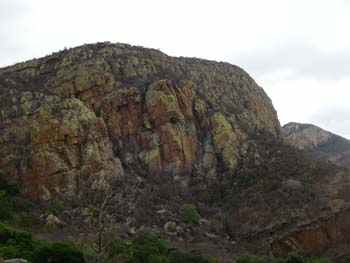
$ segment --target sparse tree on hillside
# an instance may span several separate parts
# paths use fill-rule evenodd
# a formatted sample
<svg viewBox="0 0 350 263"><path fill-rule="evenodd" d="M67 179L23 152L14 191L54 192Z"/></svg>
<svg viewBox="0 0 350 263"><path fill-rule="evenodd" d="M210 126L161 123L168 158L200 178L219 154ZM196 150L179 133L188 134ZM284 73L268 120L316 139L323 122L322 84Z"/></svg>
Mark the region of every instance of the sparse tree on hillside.
<svg viewBox="0 0 350 263"><path fill-rule="evenodd" d="M92 177L84 181L84 185L77 194L62 195L66 208L65 212L68 217L69 223L74 226L73 233L73 237L83 251L86 262L91 263L99 263L110 262L110 259L107 259L107 250L113 239L112 235L114 222L118 217L124 215L128 204L128 200L133 199L135 186L125 182L125 177L108 177L103 174L96 177Z"/></svg>

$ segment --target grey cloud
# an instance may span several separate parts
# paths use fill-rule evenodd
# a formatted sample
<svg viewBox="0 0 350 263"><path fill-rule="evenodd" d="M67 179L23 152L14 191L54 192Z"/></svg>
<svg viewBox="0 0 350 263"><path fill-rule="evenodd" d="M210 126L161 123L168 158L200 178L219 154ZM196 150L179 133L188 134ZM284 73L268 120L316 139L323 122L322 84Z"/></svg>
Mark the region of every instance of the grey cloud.
<svg viewBox="0 0 350 263"><path fill-rule="evenodd" d="M13 19L17 16L20 15L26 10L27 6L25 1L17 0L12 0L10 1L0 1L0 22L2 22Z"/></svg>
<svg viewBox="0 0 350 263"><path fill-rule="evenodd" d="M336 134L345 136L350 139L350 107L347 108L341 107L336 108L332 107L328 107L320 111L315 115L312 118L314 124L319 126Z"/></svg>
<svg viewBox="0 0 350 263"><path fill-rule="evenodd" d="M232 61L239 64L244 68L250 71L258 77L267 73L283 70L290 70L292 73L291 78L310 78L322 80L323 79L340 79L349 77L350 73L350 49L346 49L333 51L323 51L310 44L306 41L298 41L284 40L272 45L259 48L248 53L241 53L237 55L232 55Z"/></svg>
<svg viewBox="0 0 350 263"><path fill-rule="evenodd" d="M31 7L29 4L30 1L16 0L12 0L10 1L0 1L0 39L1 43L0 56L0 66L8 65L22 60L27 57L28 47L26 43L28 39L28 32L27 28L31 22L27 20L28 16L31 12Z"/></svg>

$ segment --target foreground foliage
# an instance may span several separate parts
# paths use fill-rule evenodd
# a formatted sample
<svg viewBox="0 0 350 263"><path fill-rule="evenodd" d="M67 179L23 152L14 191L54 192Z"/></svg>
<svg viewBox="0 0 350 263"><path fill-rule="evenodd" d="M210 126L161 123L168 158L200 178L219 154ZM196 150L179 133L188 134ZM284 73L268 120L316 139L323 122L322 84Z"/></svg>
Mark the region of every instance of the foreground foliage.
<svg viewBox="0 0 350 263"><path fill-rule="evenodd" d="M47 244L33 239L31 235L27 233L18 232L0 224L0 257L5 259L18 258L22 258L28 260L32 262L43 263L57 263L61 262L70 263L83 263L84 261L83 255L73 244L63 243L57 243Z"/></svg>
<svg viewBox="0 0 350 263"><path fill-rule="evenodd" d="M5 179L4 175L3 175L0 170L0 220L5 220L12 219L13 216L12 213L14 209L14 204L13 197L16 196L19 191L19 190L18 186L14 183L10 183Z"/></svg>
<svg viewBox="0 0 350 263"><path fill-rule="evenodd" d="M216 263L216 260L208 256L196 251L186 252L180 251L175 248L170 247L166 240L161 236L146 234L140 234L132 240L128 240L126 241L115 237L111 242L108 250L101 262L118 262L120 261L124 263L179 263L177 262L186 263Z"/></svg>
<svg viewBox="0 0 350 263"><path fill-rule="evenodd" d="M126 241L115 237L111 241L107 253L97 262L116 262L120 260L125 263L174 263L178 262L187 263L216 263L215 259L197 252L182 252L170 247L162 237L152 235L142 234L131 240ZM96 262L94 255L86 253L84 258L83 253L74 244L64 243L44 243L33 239L29 233L18 232L0 224L0 258L8 259L15 258L21 258L38 263L79 263L88 262L92 259Z"/></svg>

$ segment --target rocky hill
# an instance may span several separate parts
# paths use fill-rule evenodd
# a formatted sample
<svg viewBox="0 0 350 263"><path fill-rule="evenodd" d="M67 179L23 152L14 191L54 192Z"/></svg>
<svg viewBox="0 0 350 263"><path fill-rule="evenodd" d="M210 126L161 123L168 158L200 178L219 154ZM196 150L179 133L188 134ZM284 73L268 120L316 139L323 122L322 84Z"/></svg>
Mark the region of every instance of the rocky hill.
<svg viewBox="0 0 350 263"><path fill-rule="evenodd" d="M302 152L283 143L280 125L272 103L260 86L243 70L227 63L180 57L170 57L156 50L122 44L100 43L65 50L46 57L14 65L0 70L0 169L7 179L18 183L22 194L42 204L66 194L80 200L88 190L86 182L93 181L92 187L111 178L119 178L120 182L114 190L123 193L115 201L115 209L118 214L115 224L123 225L131 235L141 231L165 231L176 245L191 241L191 246L221 257L225 261L225 253L266 253L282 254L294 250L319 254L334 248L346 241L346 236L338 235L339 230L348 233L349 227L338 224L347 213L350 199L347 190L350 184L348 171L339 167L313 160ZM182 204L194 203L203 219L191 225L180 218ZM328 226L335 234L328 235ZM80 216L87 212L82 206ZM314 232L308 236L311 227ZM217 250L219 245L225 251Z"/></svg>
<svg viewBox="0 0 350 263"><path fill-rule="evenodd" d="M345 166L350 168L350 141L342 137L332 133L324 130L316 126L309 124L292 123L288 123L282 127L286 140L289 144L296 147L309 153L313 156L322 160L327 160L337 164Z"/></svg>
<svg viewBox="0 0 350 263"><path fill-rule="evenodd" d="M158 51L124 45L99 44L85 46L57 53L42 59L34 60L0 70L1 110L1 167L11 178L22 177L23 191L33 194L40 194L42 185L48 188L65 183L67 187L73 188L77 177L93 173L122 174L127 170L146 171L153 174L167 173L180 179L191 173L196 165L214 176L218 158L228 167L234 168L246 141L248 131L264 127L277 137L280 133L280 126L270 101L264 92L249 75L239 68L225 63L218 63L196 59L169 57Z"/></svg>

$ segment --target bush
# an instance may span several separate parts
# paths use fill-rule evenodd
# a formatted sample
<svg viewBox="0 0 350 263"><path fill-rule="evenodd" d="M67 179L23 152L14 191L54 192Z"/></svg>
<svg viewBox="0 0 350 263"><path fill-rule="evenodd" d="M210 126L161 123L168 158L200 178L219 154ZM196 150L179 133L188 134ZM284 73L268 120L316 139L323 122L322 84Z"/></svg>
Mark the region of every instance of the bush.
<svg viewBox="0 0 350 263"><path fill-rule="evenodd" d="M53 244L46 244L39 246L35 252L35 254L34 258L35 258L34 262L41 263L63 263L61 262L70 263L81 263L85 262L82 253L76 249L76 247L71 244L55 243Z"/></svg>
<svg viewBox="0 0 350 263"><path fill-rule="evenodd" d="M196 223L201 219L201 217L197 210L195 205L193 204L185 204L181 207L179 215L179 219L183 222L187 224L191 224Z"/></svg>
<svg viewBox="0 0 350 263"><path fill-rule="evenodd" d="M19 189L18 184L10 182L8 182L8 181L2 173L0 171L0 190L4 192L6 196L14 196L18 194L19 193Z"/></svg>
<svg viewBox="0 0 350 263"><path fill-rule="evenodd" d="M12 211L13 213L14 207L14 203L12 199L12 197L18 194L19 193L19 189L16 183L9 183L5 177L1 172L0 174L0 220L8 220L13 218Z"/></svg>
<svg viewBox="0 0 350 263"><path fill-rule="evenodd" d="M170 254L170 263L175 263L179 262L184 263L214 263L218 262L214 259L210 257L195 251L189 252L182 252L176 251Z"/></svg>
<svg viewBox="0 0 350 263"><path fill-rule="evenodd" d="M167 255L168 249L166 242L162 237L151 235L142 234L133 239L130 245L127 250L127 254L133 256L127 256L128 260L126 261L131 263L136 262L141 262L146 263L157 262L156 259L160 262L164 262L164 259L161 259L161 256Z"/></svg>
<svg viewBox="0 0 350 263"><path fill-rule="evenodd" d="M52 200L50 203L50 205L48 211L49 213L54 215L57 216L63 212L64 208L63 204L60 201L56 200Z"/></svg>
<svg viewBox="0 0 350 263"><path fill-rule="evenodd" d="M32 260L33 256L33 252L35 247L38 243L32 239L31 234L21 232L17 232L4 226L0 224L0 257L7 258L20 257L25 259Z"/></svg>
<svg viewBox="0 0 350 263"><path fill-rule="evenodd" d="M82 254L76 247L70 244L56 243L50 244L46 244L32 239L32 237L30 234L22 232L18 232L0 224L0 258L8 259L15 258L22 258L28 260L32 262L41 263L57 263L61 262L70 263L81 263L85 262Z"/></svg>
<svg viewBox="0 0 350 263"><path fill-rule="evenodd" d="M107 262L115 262L111 259L115 259L117 258L122 259L121 262L128 263L179 263L177 262L186 263L216 263L217 261L210 257L202 254L199 252L181 252L176 249L169 247L165 239L159 236L146 234L142 234L129 241L124 241L120 239L116 239L110 246L111 250L110 253L111 257L109 257Z"/></svg>
<svg viewBox="0 0 350 263"><path fill-rule="evenodd" d="M13 210L13 205L12 201L1 193L1 190L0 192L0 220L8 220L13 218L12 212Z"/></svg>
<svg viewBox="0 0 350 263"><path fill-rule="evenodd" d="M16 247L12 246L4 246L0 247L0 258L10 259L15 258L16 258L20 257L21 253Z"/></svg>
<svg viewBox="0 0 350 263"><path fill-rule="evenodd" d="M293 253L292 253L290 254L289 254L286 260L286 263L306 263L306 259L303 257L297 254Z"/></svg>

